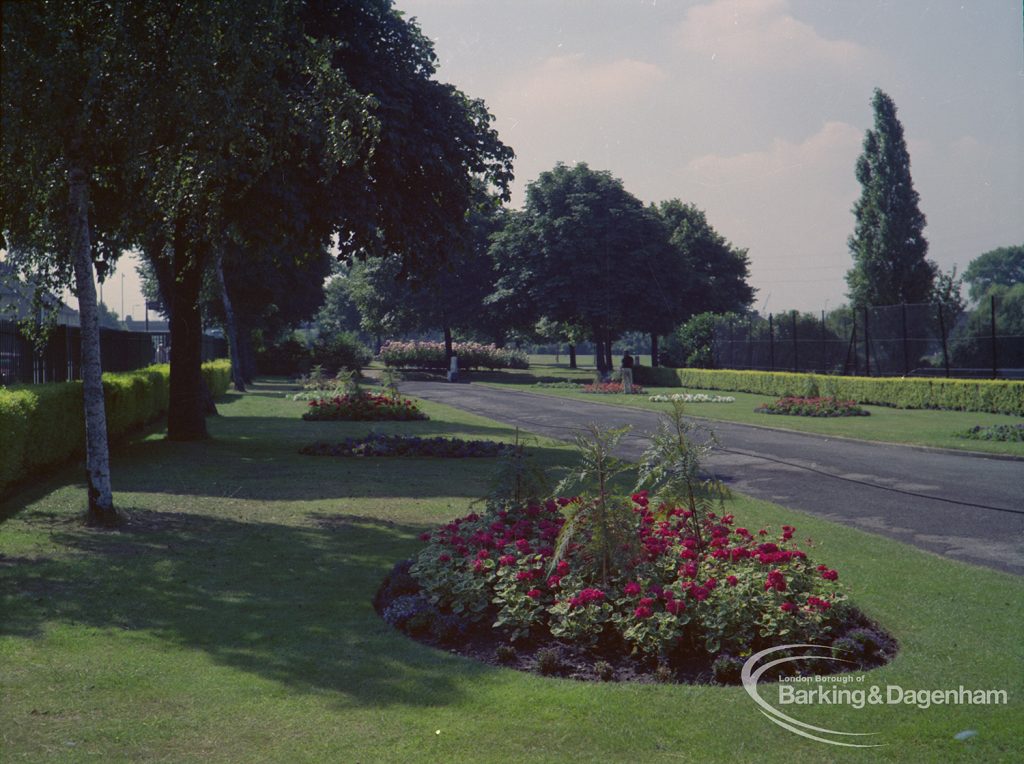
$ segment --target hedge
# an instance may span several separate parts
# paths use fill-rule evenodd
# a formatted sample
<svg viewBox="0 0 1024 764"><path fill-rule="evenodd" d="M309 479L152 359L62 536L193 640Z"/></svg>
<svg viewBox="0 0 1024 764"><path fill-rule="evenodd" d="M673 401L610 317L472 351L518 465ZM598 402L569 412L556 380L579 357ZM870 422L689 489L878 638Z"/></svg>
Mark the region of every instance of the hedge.
<svg viewBox="0 0 1024 764"><path fill-rule="evenodd" d="M444 343L423 341L387 341L381 349L379 356L382 362L389 367L425 369L449 369L449 363L446 357ZM528 369L529 365L527 355L520 351L472 342L454 342L453 351L458 357L458 364L460 370L483 368L491 370L508 368L513 369Z"/></svg>
<svg viewBox="0 0 1024 764"><path fill-rule="evenodd" d="M681 369L639 367L634 370L634 377L638 383L650 386L694 388L745 392L775 396L801 394L810 378L814 377L822 393L863 404L880 405L911 409L939 409L999 413L1024 416L1024 382L1003 380L976 380L921 378L826 376L797 373L729 370Z"/></svg>
<svg viewBox="0 0 1024 764"><path fill-rule="evenodd" d="M0 496L13 484L49 468L55 467L84 452L85 434L81 381L0 388ZM108 437L113 443L136 428L158 418L167 411L169 394L169 365L163 364L131 372L103 374L103 380L107 420ZM203 363L203 375L214 397L226 392L230 383L230 363L222 360Z"/></svg>

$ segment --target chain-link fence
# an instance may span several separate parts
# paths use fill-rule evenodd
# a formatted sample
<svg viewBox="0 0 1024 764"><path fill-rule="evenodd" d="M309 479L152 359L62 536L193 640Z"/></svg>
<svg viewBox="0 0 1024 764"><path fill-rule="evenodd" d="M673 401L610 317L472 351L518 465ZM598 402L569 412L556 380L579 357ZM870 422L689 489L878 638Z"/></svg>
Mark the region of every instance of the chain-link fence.
<svg viewBox="0 0 1024 764"><path fill-rule="evenodd" d="M81 379L81 345L80 328L71 326L56 326L44 346L38 348L21 334L16 323L0 320L0 384L59 382ZM157 361L157 349L160 345L169 346L169 334L121 331L100 328L100 338L102 366L104 371L128 371L144 367ZM202 357L203 361L227 357L227 346L224 338L203 337Z"/></svg>
<svg viewBox="0 0 1024 764"><path fill-rule="evenodd" d="M961 312L939 303L872 307L863 309L843 308L818 315L794 312L746 317L719 317L714 322L711 354L715 368L810 372L826 374L877 376L923 376L1024 378L1024 318L1001 314L994 297L983 301L974 312Z"/></svg>

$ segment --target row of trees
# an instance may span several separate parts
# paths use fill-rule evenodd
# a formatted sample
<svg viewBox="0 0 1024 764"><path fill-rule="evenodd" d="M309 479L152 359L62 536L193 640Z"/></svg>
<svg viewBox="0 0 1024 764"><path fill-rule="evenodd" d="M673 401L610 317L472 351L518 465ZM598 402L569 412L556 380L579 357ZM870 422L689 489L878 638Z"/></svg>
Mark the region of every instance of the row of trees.
<svg viewBox="0 0 1024 764"><path fill-rule="evenodd" d="M611 367L611 344L627 332L642 332L650 337L652 356L658 357L658 339L695 314L707 311L743 310L752 302L754 291L747 282L749 262L746 251L734 247L712 228L701 210L678 199L647 206L626 190L620 180L580 163L572 167L560 164L529 184L523 211L480 205L470 218L473 235L471 246L454 252L441 272L399 280L400 260L391 257L350 267L329 284L321 324L335 328L352 328L352 317L359 316L360 328L373 335L440 329L450 350L453 330L503 344L511 335L569 343L573 366L572 347L587 337L595 340L599 368Z"/></svg>
<svg viewBox="0 0 1024 764"><path fill-rule="evenodd" d="M121 253L133 247L143 253L170 318L172 348L168 437L182 441L206 436L200 350L204 281L217 296L238 371L245 367L238 355L252 326L293 319L314 306L333 246L344 260L395 255L404 274L430 270L471 240L465 217L481 186L507 199L513 153L498 140L485 105L434 79L435 58L431 43L386 0L234 0L220 3L41 0L4 5L2 46L3 132L0 225L9 259L42 288L59 289L70 284L79 301L82 326L90 520L110 523L115 517L107 453L94 277L102 279Z"/></svg>

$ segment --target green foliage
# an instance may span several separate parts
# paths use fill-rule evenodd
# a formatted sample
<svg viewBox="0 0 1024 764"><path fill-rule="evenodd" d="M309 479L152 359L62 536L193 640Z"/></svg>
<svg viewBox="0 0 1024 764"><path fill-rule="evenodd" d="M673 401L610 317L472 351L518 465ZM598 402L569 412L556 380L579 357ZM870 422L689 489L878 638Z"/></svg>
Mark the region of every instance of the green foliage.
<svg viewBox="0 0 1024 764"><path fill-rule="evenodd" d="M309 347L303 342L294 337L289 337L283 341L272 344L257 351L256 356L256 368L259 373L274 376L293 376L308 371L312 363L312 353Z"/></svg>
<svg viewBox="0 0 1024 764"><path fill-rule="evenodd" d="M61 464L84 451L85 432L81 382L68 382L0 388L0 494L15 483ZM112 441L122 438L133 430L160 417L168 408L169 366L162 365L131 372L103 374L103 379L108 435ZM203 375L214 397L224 395L230 383L230 366L225 360L203 364Z"/></svg>
<svg viewBox="0 0 1024 764"><path fill-rule="evenodd" d="M855 264L846 276L851 298L856 307L926 302L932 293L936 266L926 259L928 244L923 234L926 218L919 208L919 196L914 189L910 171L910 161L901 124L897 118L895 105L888 95L876 88L873 95L874 129L867 131L861 155L856 166L856 176L863 190L853 209L856 220L855 229L847 242Z"/></svg>
<svg viewBox="0 0 1024 764"><path fill-rule="evenodd" d="M627 499L616 492L615 479L631 469L632 465L614 456L612 452L631 428L625 427L606 429L591 423L584 434L574 434L574 440L577 450L578 462L555 488L558 494L568 496L576 495L578 499L566 507L568 516L559 534L551 562L552 568L565 557L571 545L580 543L585 550L585 564L595 570L601 581L606 584L610 575L632 554L636 545L633 515Z"/></svg>
<svg viewBox="0 0 1024 764"><path fill-rule="evenodd" d="M1024 415L1024 381L875 377L848 377L830 376L825 384L828 394L862 404L891 406L898 408L944 409ZM689 388L737 391L778 396L787 395L802 384L807 375L785 372L679 369L674 371L678 385Z"/></svg>
<svg viewBox="0 0 1024 764"><path fill-rule="evenodd" d="M963 275L963 281L969 285L969 296L972 301L980 302L992 286L1000 285L1010 287L1024 282L1024 244L997 248L981 255L971 261Z"/></svg>
<svg viewBox="0 0 1024 764"><path fill-rule="evenodd" d="M373 356L371 351L361 343L357 335L353 332L339 332L333 335L319 338L312 349L312 363L322 366L328 373L339 373L345 370L358 371L369 364L372 360Z"/></svg>
<svg viewBox="0 0 1024 764"><path fill-rule="evenodd" d="M531 502L537 502L549 493L550 485L546 472L537 464L522 438L517 427L513 443L500 452L495 470L488 487L488 492L480 501L484 502L488 510L495 512L512 507L519 507Z"/></svg>
<svg viewBox="0 0 1024 764"><path fill-rule="evenodd" d="M703 476L702 463L719 444L713 431L705 425L685 417L685 403L672 400L672 409L661 417L658 429L651 438L650 444L641 457L636 490L649 492L653 506L686 507L689 512L688 523L702 552L707 541L701 537L700 529L713 509L720 507L729 495L728 489L719 479Z"/></svg>
<svg viewBox="0 0 1024 764"><path fill-rule="evenodd" d="M977 307L969 314L966 322L959 327L950 339L950 351L955 365L960 367L989 369L992 363L991 327L993 298L995 303L997 335L996 360L998 366L1004 368L1024 368L1024 281L1011 286L996 284L990 287Z"/></svg>
<svg viewBox="0 0 1024 764"><path fill-rule="evenodd" d="M710 312L705 312L691 318L668 337L665 347L663 360L667 365L695 368L714 368L714 348L715 326L719 316Z"/></svg>

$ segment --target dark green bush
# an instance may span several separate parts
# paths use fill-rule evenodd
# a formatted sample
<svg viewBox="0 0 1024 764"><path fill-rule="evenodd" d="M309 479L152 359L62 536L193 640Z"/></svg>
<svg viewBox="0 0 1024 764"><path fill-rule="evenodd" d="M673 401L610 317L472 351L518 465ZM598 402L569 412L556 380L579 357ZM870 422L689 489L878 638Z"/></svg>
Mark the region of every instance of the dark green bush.
<svg viewBox="0 0 1024 764"><path fill-rule="evenodd" d="M322 366L327 373L334 374L344 370L351 370L358 371L369 364L372 360L373 356L372 352L360 342L357 335L352 332L339 332L332 335L318 339L313 348L312 355L312 361L314 365Z"/></svg>
<svg viewBox="0 0 1024 764"><path fill-rule="evenodd" d="M306 344L293 337L265 348L256 353L256 366L258 373L273 376L294 376L308 372L312 365L312 351Z"/></svg>

